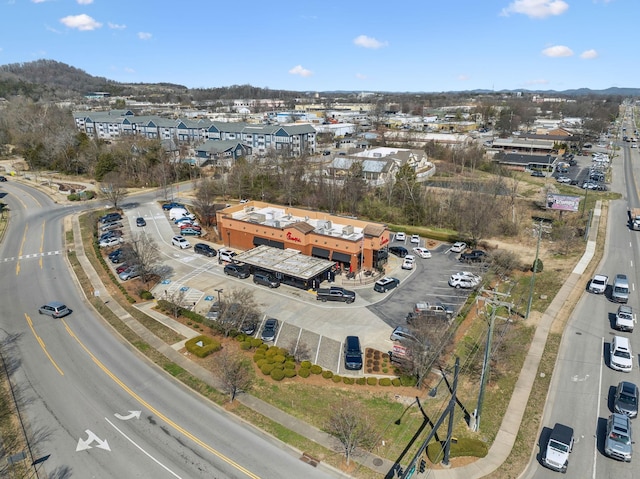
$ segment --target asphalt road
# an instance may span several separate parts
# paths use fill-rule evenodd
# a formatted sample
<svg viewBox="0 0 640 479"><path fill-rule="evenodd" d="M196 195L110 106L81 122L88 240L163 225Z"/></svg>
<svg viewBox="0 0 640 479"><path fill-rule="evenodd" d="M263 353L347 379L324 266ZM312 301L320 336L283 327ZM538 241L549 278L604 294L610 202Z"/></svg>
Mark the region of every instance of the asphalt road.
<svg viewBox="0 0 640 479"><path fill-rule="evenodd" d="M615 386L623 380L639 383L638 355L640 342L635 333L620 333L612 328L612 317L618 306L609 300L611 286L605 296L584 293L567 324L562 340L543 419L543 428L533 460L522 478L556 478L558 473L544 468L541 464L541 453L546 447L549 432L556 422L574 427L576 443L570 456L567 478L627 478L638 477L637 466L614 461L603 454L603 446L607 419L612 411L612 399ZM640 276L635 266L640 260L640 237L637 232L630 231L627 224L627 209L639 205L635 178L639 177L638 164L640 157L637 149L630 149L626 144L612 164L614 173L611 191L621 192L624 198L610 203L608 231L605 247L605 254L597 271L610 277L610 281L618 273L625 273L629 278L631 289L629 304L637 312L640 305L637 292L640 282ZM630 337L635 356L634 369L629 373L617 372L608 367L609 344L614 334ZM590 278L584 277L585 289Z"/></svg>
<svg viewBox="0 0 640 479"><path fill-rule="evenodd" d="M127 344L121 341L85 303L63 255L62 218L78 208L55 205L41 191L10 181L2 185L3 199L11 210L11 223L0 249L0 260L4 272L0 281L4 309L0 319L3 353L8 360L11 380L20 398L20 410L29 434L33 460L49 456L38 468L38 477L147 478L232 478L331 477L326 470L313 468L301 462L294 452L196 396L145 360ZM61 320L39 315L38 307L51 300L63 300L74 312Z"/></svg>

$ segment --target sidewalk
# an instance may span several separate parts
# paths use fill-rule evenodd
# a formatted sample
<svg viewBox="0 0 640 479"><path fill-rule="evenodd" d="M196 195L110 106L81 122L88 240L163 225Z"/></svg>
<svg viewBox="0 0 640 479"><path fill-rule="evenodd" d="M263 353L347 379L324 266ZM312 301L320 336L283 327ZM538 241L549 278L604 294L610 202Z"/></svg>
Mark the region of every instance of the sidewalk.
<svg viewBox="0 0 640 479"><path fill-rule="evenodd" d="M433 470L428 470L429 477L440 479L477 479L491 474L507 459L513 447L536 376L538 367L552 323L571 292L576 286L594 254L601 212L601 203L597 202L596 207L585 253L542 317L536 331L498 434L487 456L460 468ZM151 302L134 305L139 309L184 336L185 340L173 345L167 345L129 315L107 292L98 275L87 258L82 243L78 219L75 215L72 220L76 254L95 291L99 291L101 298L110 309L146 342L193 375L217 389L224 389L212 373L196 364L178 352L183 346L185 341L198 333L176 321L154 310ZM326 433L292 416L249 394L241 394L237 400L244 405L291 430L317 443L330 450L336 451L337 441ZM355 461L384 476L392 470L394 463L369 453L364 453L354 457ZM319 467L323 467L335 474L346 475L321 462Z"/></svg>

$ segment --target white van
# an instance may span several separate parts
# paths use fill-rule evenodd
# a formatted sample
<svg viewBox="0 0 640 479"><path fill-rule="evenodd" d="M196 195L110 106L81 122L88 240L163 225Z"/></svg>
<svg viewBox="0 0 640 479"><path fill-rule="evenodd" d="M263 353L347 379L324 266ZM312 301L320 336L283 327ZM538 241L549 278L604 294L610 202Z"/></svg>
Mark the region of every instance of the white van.
<svg viewBox="0 0 640 479"><path fill-rule="evenodd" d="M183 217L189 215L189 212L184 208L176 207L178 208L172 208L169 212L169 219L171 220L175 220Z"/></svg>

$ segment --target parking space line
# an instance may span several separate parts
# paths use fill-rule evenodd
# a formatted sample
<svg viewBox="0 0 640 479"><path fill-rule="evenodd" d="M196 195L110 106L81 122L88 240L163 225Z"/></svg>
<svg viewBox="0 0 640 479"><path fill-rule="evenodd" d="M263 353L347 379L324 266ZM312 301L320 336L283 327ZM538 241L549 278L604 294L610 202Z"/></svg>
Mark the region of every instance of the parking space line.
<svg viewBox="0 0 640 479"><path fill-rule="evenodd" d="M314 364L318 364L318 360L322 338L323 337L321 334L318 341L318 345L316 349L316 354L314 362Z"/></svg>

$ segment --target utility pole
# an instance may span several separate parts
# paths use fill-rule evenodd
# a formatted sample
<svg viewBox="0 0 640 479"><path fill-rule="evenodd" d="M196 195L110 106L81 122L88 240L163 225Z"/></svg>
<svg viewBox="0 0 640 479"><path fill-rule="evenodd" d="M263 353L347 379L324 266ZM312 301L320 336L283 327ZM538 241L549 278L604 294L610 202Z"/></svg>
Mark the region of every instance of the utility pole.
<svg viewBox="0 0 640 479"><path fill-rule="evenodd" d="M534 291L535 279L537 268L537 264L539 257L539 249L541 240L542 232L542 226L544 222L540 221L538 229L538 235L537 242L535 259L533 264L533 268L529 295L528 300L527 308L525 316L525 319L528 319L531 310Z"/></svg>

